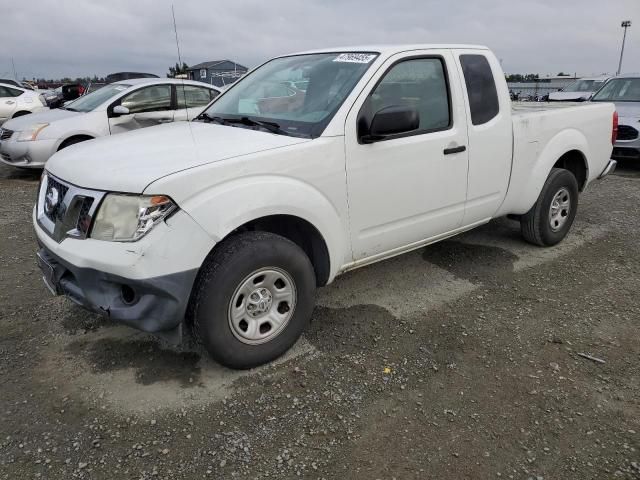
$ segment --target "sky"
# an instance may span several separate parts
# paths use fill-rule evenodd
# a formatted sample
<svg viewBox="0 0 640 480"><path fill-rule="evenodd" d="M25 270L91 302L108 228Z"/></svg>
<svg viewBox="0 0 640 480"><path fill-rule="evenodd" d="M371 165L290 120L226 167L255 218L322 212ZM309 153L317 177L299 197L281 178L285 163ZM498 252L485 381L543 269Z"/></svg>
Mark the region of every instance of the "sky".
<svg viewBox="0 0 640 480"><path fill-rule="evenodd" d="M640 0L385 0L238 0L223 2L212 0L0 0L1 23L0 32L0 77L13 76L12 57L18 78L48 78L100 76L119 71L143 71L165 76L169 67L178 61L171 9L174 4L182 60L190 65L209 60L230 59L251 68L274 56L308 49L354 45L413 43L448 43L483 44L493 49L507 73L556 74L560 71L585 75L616 72L622 39L621 21L629 19L635 22L628 31L622 72L640 72Z"/></svg>

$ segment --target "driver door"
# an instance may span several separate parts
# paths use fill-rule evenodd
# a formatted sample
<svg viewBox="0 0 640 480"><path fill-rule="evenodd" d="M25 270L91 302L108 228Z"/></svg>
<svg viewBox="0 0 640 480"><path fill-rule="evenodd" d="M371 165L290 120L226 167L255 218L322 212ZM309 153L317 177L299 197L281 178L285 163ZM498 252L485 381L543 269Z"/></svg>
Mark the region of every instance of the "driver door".
<svg viewBox="0 0 640 480"><path fill-rule="evenodd" d="M466 198L468 164L466 116L460 84L455 77L448 79L448 72L456 68L449 50L427 50L398 55L389 59L357 101L347 117L345 136L349 206L354 261L363 263L419 246L427 240L453 231L461 226ZM408 106L418 111L420 123L418 129L380 141L365 143L359 137L358 125L364 122L369 124L374 113L391 106Z"/></svg>
<svg viewBox="0 0 640 480"><path fill-rule="evenodd" d="M134 91L123 97L110 106L108 110L110 134L115 134L156 125L173 122L174 118L174 111L171 99L171 84L163 84L144 87ZM120 105L129 109L129 114L117 114L113 112L113 107Z"/></svg>

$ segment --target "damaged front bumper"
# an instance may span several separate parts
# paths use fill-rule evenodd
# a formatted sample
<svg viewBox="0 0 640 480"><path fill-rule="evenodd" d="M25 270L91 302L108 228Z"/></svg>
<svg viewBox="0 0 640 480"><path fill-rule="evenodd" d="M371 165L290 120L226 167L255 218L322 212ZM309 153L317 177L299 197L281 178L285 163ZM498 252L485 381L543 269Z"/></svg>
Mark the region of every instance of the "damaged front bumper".
<svg viewBox="0 0 640 480"><path fill-rule="evenodd" d="M112 320L149 333L169 333L179 327L185 314L192 286L197 273L197 269L146 279L131 279L89 268L76 267L43 247L37 253L38 264L42 272L45 284L55 295L64 295L75 303L91 311L108 316Z"/></svg>

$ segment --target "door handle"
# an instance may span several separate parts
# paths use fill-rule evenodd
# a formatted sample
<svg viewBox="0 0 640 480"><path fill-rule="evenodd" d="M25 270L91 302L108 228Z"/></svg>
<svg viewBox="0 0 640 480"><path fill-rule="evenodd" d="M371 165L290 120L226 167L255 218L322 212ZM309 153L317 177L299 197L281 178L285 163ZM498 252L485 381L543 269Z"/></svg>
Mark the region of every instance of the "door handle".
<svg viewBox="0 0 640 480"><path fill-rule="evenodd" d="M160 123L169 123L173 121L173 119L171 118L161 118L157 120Z"/></svg>
<svg viewBox="0 0 640 480"><path fill-rule="evenodd" d="M448 155L453 154L464 152L466 150L466 146L462 145L463 146L450 147L443 150L444 155Z"/></svg>
<svg viewBox="0 0 640 480"><path fill-rule="evenodd" d="M16 102L10 100L5 102L7 105L12 105Z"/></svg>

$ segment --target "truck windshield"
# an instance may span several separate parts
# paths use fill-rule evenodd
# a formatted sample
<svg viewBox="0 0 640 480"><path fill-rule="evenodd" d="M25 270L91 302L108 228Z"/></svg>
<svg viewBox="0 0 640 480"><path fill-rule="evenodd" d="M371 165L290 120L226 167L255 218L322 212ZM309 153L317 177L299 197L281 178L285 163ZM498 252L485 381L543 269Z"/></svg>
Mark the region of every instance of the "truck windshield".
<svg viewBox="0 0 640 480"><path fill-rule="evenodd" d="M319 136L348 95L378 55L370 52L339 52L301 55L277 58L268 62L239 81L197 118L207 121L216 121L220 123L254 129L266 127L274 133L311 138Z"/></svg>
<svg viewBox="0 0 640 480"><path fill-rule="evenodd" d="M640 102L640 78L617 78L609 81L592 99L592 101L617 102Z"/></svg>
<svg viewBox="0 0 640 480"><path fill-rule="evenodd" d="M130 87L130 85L117 83L105 86L93 92L83 96L64 106L63 108L71 111L86 112L90 112L108 100Z"/></svg>

